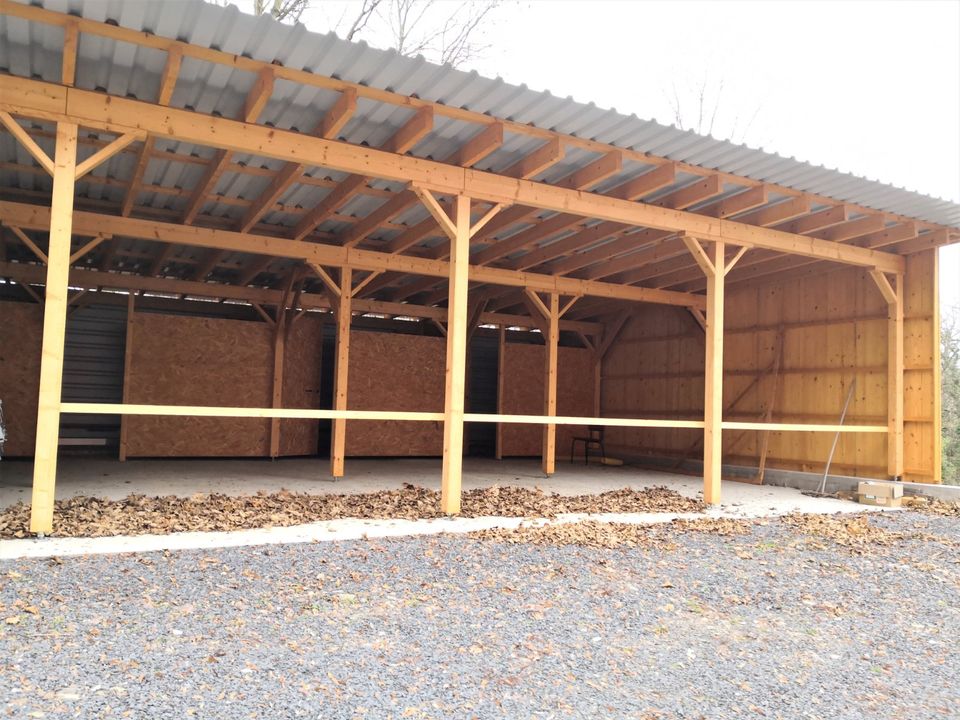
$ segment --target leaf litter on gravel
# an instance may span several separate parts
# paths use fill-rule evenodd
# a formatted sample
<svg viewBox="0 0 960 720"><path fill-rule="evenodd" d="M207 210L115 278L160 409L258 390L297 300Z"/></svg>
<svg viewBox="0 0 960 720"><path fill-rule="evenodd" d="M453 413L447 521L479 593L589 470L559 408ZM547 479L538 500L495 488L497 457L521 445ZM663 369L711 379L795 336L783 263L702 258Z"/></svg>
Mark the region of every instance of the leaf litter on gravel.
<svg viewBox="0 0 960 720"><path fill-rule="evenodd" d="M477 540L496 541L514 544L523 544L563 546L572 545L602 549L650 547L666 550L676 547L671 538L678 533L695 532L728 536L749 534L753 521L718 518L705 518L693 520L677 519L665 524L651 525L585 520L537 525L524 525L517 528L494 528L470 533L469 536Z"/></svg>
<svg viewBox="0 0 960 720"><path fill-rule="evenodd" d="M130 495L120 501L82 496L56 501L54 512L55 535L67 537L94 537L114 535L160 534L187 531L223 531L295 525L318 521L348 518L371 519L422 519L442 517L439 492L407 484L401 489L359 494L328 494L314 495L284 491L246 496L198 493L190 497ZM546 493L539 489L495 486L464 491L461 516L554 517L563 513L702 512L704 508L702 501L682 496L664 487L653 487L636 490L626 488L589 495L567 496ZM30 506L19 503L0 512L0 538L28 538Z"/></svg>

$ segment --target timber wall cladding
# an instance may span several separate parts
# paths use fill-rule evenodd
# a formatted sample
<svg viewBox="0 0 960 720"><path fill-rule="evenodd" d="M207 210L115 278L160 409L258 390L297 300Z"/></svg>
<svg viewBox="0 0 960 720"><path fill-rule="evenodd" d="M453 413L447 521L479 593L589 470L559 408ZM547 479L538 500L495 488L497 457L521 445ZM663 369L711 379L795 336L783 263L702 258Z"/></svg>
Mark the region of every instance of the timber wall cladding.
<svg viewBox="0 0 960 720"><path fill-rule="evenodd" d="M772 421L836 424L854 377L856 388L845 423L886 425L887 411L887 307L871 278L862 270L849 268L728 293L725 309L724 388L724 419L761 422L772 401ZM603 363L601 405L604 416L703 419L703 333L682 309L639 305L636 313L618 337ZM905 285L905 479L922 482L939 482L939 417L935 404L939 357L936 302L936 257L932 251L908 257ZM701 458L702 434L699 430L608 428L608 444L632 454ZM773 467L822 473L833 439L832 433L770 433L767 463ZM831 468L838 473L872 477L886 477L886 434L843 434ZM724 431L724 462L756 466L764 433ZM781 343L783 352L776 380L777 356Z"/></svg>
<svg viewBox="0 0 960 720"><path fill-rule="evenodd" d="M545 346L507 342L503 349L503 366L501 370L502 393L501 414L543 415L544 411L545 367ZM585 349L560 346L558 355L557 415L592 417L594 409L594 362L592 352ZM500 451L503 456L542 456L543 425L504 424ZM585 435L586 427L557 425L557 459L569 459L570 439L575 435Z"/></svg>
<svg viewBox="0 0 960 720"><path fill-rule="evenodd" d="M0 305L0 400L8 436L3 451L4 456L32 456L34 452L42 338L43 307L36 304L3 301Z"/></svg>
<svg viewBox="0 0 960 720"><path fill-rule="evenodd" d="M352 330L350 341L348 408L354 410L382 410L444 412L446 342L444 338ZM350 456L437 456L443 453L443 422L395 421L347 421L346 454Z"/></svg>
<svg viewBox="0 0 960 720"><path fill-rule="evenodd" d="M131 361L127 374L129 404L152 404L269 407L272 401L273 328L265 323L144 313L134 313ZM237 457L269 455L269 419L127 416L127 456ZM320 347L321 321L306 317L293 325L286 345L283 402L286 407L317 407ZM281 422L281 454L313 454L316 450L317 420L285 420Z"/></svg>

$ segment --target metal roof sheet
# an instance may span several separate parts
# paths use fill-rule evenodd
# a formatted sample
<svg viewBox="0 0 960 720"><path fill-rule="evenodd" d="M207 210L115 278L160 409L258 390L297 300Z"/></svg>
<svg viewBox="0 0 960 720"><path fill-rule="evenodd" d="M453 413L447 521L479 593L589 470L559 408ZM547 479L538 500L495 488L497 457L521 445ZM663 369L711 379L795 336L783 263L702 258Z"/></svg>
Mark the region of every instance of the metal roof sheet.
<svg viewBox="0 0 960 720"><path fill-rule="evenodd" d="M152 0L148 3L119 0L37 0L42 7L245 56L467 109L472 111L828 197L926 221L960 228L960 204L853 175L616 112L461 70L339 39L335 34L312 33L301 25L288 26L265 16L249 16L233 6L222 7L197 0ZM146 99L155 98L165 58L162 52L98 37L82 36L77 67L78 86ZM63 33L59 28L0 15L0 67L12 74L58 82ZM184 61L171 105L237 117L254 78L251 73L189 59ZM261 119L274 125L301 129L337 99L334 92L279 81ZM361 100L361 108L341 133L345 140L377 145L410 115L410 109ZM477 125L443 118L414 154L441 157L470 137ZM175 187L191 187L203 172L199 166L152 162L149 182ZM532 137L510 139L480 167L502 167L537 143ZM248 198L265 185L262 177L229 174L217 191ZM319 196L317 187L306 187L282 201L307 204ZM167 141L159 146L209 157L209 149ZM144 196L154 207L171 207L170 196ZM276 169L280 164L261 158L236 159ZM560 164L549 173L551 179L559 173Z"/></svg>

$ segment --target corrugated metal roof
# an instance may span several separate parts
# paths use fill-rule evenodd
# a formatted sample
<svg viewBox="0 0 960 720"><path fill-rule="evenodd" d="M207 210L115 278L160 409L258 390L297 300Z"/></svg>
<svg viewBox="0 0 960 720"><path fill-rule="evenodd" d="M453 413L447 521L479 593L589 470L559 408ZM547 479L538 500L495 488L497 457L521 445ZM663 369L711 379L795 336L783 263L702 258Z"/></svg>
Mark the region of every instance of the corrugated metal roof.
<svg viewBox="0 0 960 720"><path fill-rule="evenodd" d="M229 52L474 111L480 113L692 164L921 220L960 228L960 205L879 182L637 118L478 75L385 51L323 34L242 13L235 6L221 7L194 0L153 0L144 3L119 0L41 0L34 5ZM155 98L165 53L98 37L84 36L79 47L78 86L146 99ZM183 64L171 105L236 117L254 80L251 73L188 59ZM59 81L62 30L0 15L0 66L13 74ZM337 99L335 93L280 81L260 120L277 126L304 129ZM410 109L361 100L362 106L342 134L347 141L379 144L410 115ZM477 125L439 118L433 133L413 154L441 157L470 137ZM193 187L203 171L201 166L152 162L146 181L173 187ZM252 197L266 185L263 177L226 173L216 191L235 197ZM512 137L490 159L490 167L504 166L538 143L534 137ZM297 185L281 203L308 206L323 196L321 188ZM208 157L210 150L173 142L161 142L161 147ZM141 198L155 207L177 207L167 195ZM236 160L278 169L280 163L260 158L236 156ZM122 178L129 168L112 167L100 170ZM638 174L636 162L631 173L626 163L621 177ZM111 163L130 163L129 158L117 157ZM553 168L550 177L560 176L560 166Z"/></svg>

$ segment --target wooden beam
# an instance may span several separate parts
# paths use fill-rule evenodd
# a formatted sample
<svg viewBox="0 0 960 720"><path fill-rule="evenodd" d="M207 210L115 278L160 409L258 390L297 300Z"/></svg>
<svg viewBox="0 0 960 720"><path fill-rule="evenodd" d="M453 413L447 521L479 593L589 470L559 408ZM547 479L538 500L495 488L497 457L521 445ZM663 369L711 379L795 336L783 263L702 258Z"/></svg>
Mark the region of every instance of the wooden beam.
<svg viewBox="0 0 960 720"><path fill-rule="evenodd" d="M488 125L469 140L450 157L445 161L452 164L465 167L471 167L502 145L504 137L504 127L502 122L494 122Z"/></svg>
<svg viewBox="0 0 960 720"><path fill-rule="evenodd" d="M467 326L470 244L471 198L458 194L455 201L454 222L453 232L450 236L451 248L451 260L449 264L449 299L447 333L445 387L443 457L441 487L441 511L448 515L459 514L461 506L467 348Z"/></svg>
<svg viewBox="0 0 960 720"><path fill-rule="evenodd" d="M432 192L424 189L418 186L414 186L414 190L426 208L444 233L450 238L456 237L456 225L434 196Z"/></svg>
<svg viewBox="0 0 960 720"><path fill-rule="evenodd" d="M618 150L614 150L605 154L591 163L575 171L557 183L557 186L573 189L587 189L596 185L621 171L623 162L623 152Z"/></svg>
<svg viewBox="0 0 960 720"><path fill-rule="evenodd" d="M113 273L71 268L69 275L69 286L94 290L104 288L151 292L241 301L256 305L278 305L282 299L280 290L245 287L240 286ZM355 299L353 303L353 312L383 315L427 318L445 322L448 314L445 308ZM25 288L31 284L42 285L45 277L45 267L35 264L0 262L0 277L12 279ZM529 317L495 312L483 312L480 317L480 324L527 326ZM306 309L330 309L336 306L326 295L301 293L300 306ZM561 330L584 333L593 336L601 332L601 326L595 323L561 319Z"/></svg>
<svg viewBox="0 0 960 720"><path fill-rule="evenodd" d="M766 205L769 200L769 188L765 185L758 185L721 200L711 205L697 210L702 214L720 218L725 218Z"/></svg>
<svg viewBox="0 0 960 720"><path fill-rule="evenodd" d="M181 220L185 224L193 223L209 196L215 189L217 184L225 171L232 157L231 149L222 148L215 153L188 202ZM274 74L272 69L266 68L258 73L257 79L246 97L242 119L244 123L254 123L269 100L274 88Z"/></svg>
<svg viewBox="0 0 960 720"><path fill-rule="evenodd" d="M350 329L352 318L352 300L351 296L352 280L352 269L344 266L341 270L339 290L339 300L336 304L336 355L334 373L334 410L341 411L347 410L348 400ZM345 463L346 419L335 419L333 423L331 442L331 477L336 478L343 477Z"/></svg>
<svg viewBox="0 0 960 720"><path fill-rule="evenodd" d="M0 121L38 163L50 175L54 175L54 162L47 154L33 139L27 132L8 112L0 111Z"/></svg>
<svg viewBox="0 0 960 720"><path fill-rule="evenodd" d="M249 232L260 219L297 180L302 177L308 166L297 162L288 162L279 172L267 188L252 204L238 226L239 232ZM357 105L357 94L355 90L349 89L341 93L339 98L325 115L313 134L323 138L332 139L339 133L355 112Z"/></svg>
<svg viewBox="0 0 960 720"><path fill-rule="evenodd" d="M61 72L61 81L64 86L73 86L75 82L78 44L79 40L79 28L77 20L64 24L63 58Z"/></svg>
<svg viewBox="0 0 960 720"><path fill-rule="evenodd" d="M531 178L542 172L560 160L564 155L564 149L558 138L553 138L503 171L503 175L512 178Z"/></svg>
<svg viewBox="0 0 960 720"><path fill-rule="evenodd" d="M45 264L48 262L48 256L35 244L31 238L18 227L14 226L8 226L11 230L20 240L23 244L27 246L40 261Z"/></svg>
<svg viewBox="0 0 960 720"><path fill-rule="evenodd" d="M696 181L665 196L652 201L652 204L666 208L681 210L704 201L722 192L724 187L721 178L715 175L711 175Z"/></svg>
<svg viewBox="0 0 960 720"><path fill-rule="evenodd" d="M143 182L143 178L150 159L155 148L155 143L152 136L148 136L141 147L127 191L121 209L121 216L129 216L135 203ZM160 84L157 103L161 106L169 105L178 76L183 57L183 50L178 46L173 46L167 52L167 57Z"/></svg>
<svg viewBox="0 0 960 720"><path fill-rule="evenodd" d="M347 178L301 219L295 227L291 236L296 240L302 240L370 180L369 173L354 173ZM433 113L431 108L421 108L385 143L381 151L392 156L402 156L419 142L432 129ZM316 138L316 140L323 142L325 138Z"/></svg>
<svg viewBox="0 0 960 720"><path fill-rule="evenodd" d="M608 197L470 169L458 168L429 160L358 147L248 123L167 108L159 109L147 103L10 76L0 76L0 109L27 113L47 119L73 118L88 125L114 131L142 130L190 142L246 151L284 160L305 159L345 172L374 172L383 179L413 182L442 194L466 194L479 201L512 203L663 230L685 231L705 240L721 240L894 272L903 272L903 258L889 253L799 236L737 222Z"/></svg>
<svg viewBox="0 0 960 720"><path fill-rule="evenodd" d="M400 256L362 249L337 247L258 235L246 235L229 231L81 212L75 212L74 225L76 234L92 236L101 233L195 246L271 255L338 267L349 266L366 271L390 271L441 277L448 272L448 262L408 256ZM704 307L704 296L639 287L624 286L598 281L591 281L496 268L469 266L470 281L573 295L604 297L635 301L698 307ZM46 230L49 226L49 209L43 207L0 201L0 215L5 221L23 228Z"/></svg>
<svg viewBox="0 0 960 720"><path fill-rule="evenodd" d="M131 132L120 136L77 165L76 172L76 178L78 180L104 162L123 150L133 142L146 139L144 133Z"/></svg>
<svg viewBox="0 0 960 720"><path fill-rule="evenodd" d="M110 237L109 235L100 235L95 237L76 251L72 253L69 259L70 266L74 264L82 257L88 253Z"/></svg>
<svg viewBox="0 0 960 720"><path fill-rule="evenodd" d="M78 126L61 122L57 127L57 135L53 177L53 192L50 213L49 245L45 294L43 332L30 527L31 532L46 534L52 532L60 417L60 411L68 287L69 263L72 231L73 200L75 184Z"/></svg>

